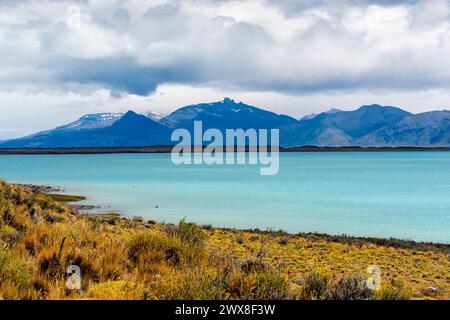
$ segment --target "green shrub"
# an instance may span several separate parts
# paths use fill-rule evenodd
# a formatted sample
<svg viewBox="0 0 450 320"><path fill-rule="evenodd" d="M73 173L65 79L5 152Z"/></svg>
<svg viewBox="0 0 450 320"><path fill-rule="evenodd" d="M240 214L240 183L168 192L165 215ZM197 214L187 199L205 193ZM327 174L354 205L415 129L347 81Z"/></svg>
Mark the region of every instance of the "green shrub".
<svg viewBox="0 0 450 320"><path fill-rule="evenodd" d="M20 287L26 286L31 278L31 270L28 261L23 258L14 255L8 251L0 251L0 283L4 281L8 281Z"/></svg>
<svg viewBox="0 0 450 320"><path fill-rule="evenodd" d="M213 300L226 299L227 296L224 285L220 276L215 270L207 269L191 268L193 269L188 269L183 272L178 272L170 273L163 278L153 284L153 288L158 298L172 300Z"/></svg>
<svg viewBox="0 0 450 320"><path fill-rule="evenodd" d="M165 225L164 231L170 236L177 237L191 245L199 246L203 246L206 236L201 228L194 223L189 223L182 219L177 226L173 225Z"/></svg>
<svg viewBox="0 0 450 320"><path fill-rule="evenodd" d="M227 300L231 299L252 300L275 300L288 299L292 298L289 289L287 278L277 271L269 269L259 272L244 273L239 269L232 270L227 268L221 270L210 268L195 268L183 270L183 272L176 272L169 274L153 283L153 289L156 295L161 299L216 300Z"/></svg>
<svg viewBox="0 0 450 320"><path fill-rule="evenodd" d="M375 292L375 296L374 298L378 300L410 300L412 295L410 291L405 288L404 287L403 283L402 283L398 281L391 281L391 282L383 286Z"/></svg>
<svg viewBox="0 0 450 320"><path fill-rule="evenodd" d="M10 242L19 235L16 229L11 226L7 225L0 225L0 239L6 240L6 241Z"/></svg>
<svg viewBox="0 0 450 320"><path fill-rule="evenodd" d="M327 273L319 271L315 271L306 275L303 286L300 293L300 299L305 300L320 300L325 298L328 288L330 281L330 277Z"/></svg>
<svg viewBox="0 0 450 320"><path fill-rule="evenodd" d="M186 243L175 237L171 237L164 234L155 234L152 233L148 234L139 234L131 238L127 247L127 253L129 258L133 263L137 264L140 260L145 259L147 263L164 261L174 266L178 266L184 263L188 264L199 259L203 252L186 244Z"/></svg>
<svg viewBox="0 0 450 320"><path fill-rule="evenodd" d="M235 272L229 275L226 279L226 292L231 299L256 300L276 300L291 299L292 297L290 294L288 280L280 273L271 269L265 269L264 271L247 273L240 271Z"/></svg>

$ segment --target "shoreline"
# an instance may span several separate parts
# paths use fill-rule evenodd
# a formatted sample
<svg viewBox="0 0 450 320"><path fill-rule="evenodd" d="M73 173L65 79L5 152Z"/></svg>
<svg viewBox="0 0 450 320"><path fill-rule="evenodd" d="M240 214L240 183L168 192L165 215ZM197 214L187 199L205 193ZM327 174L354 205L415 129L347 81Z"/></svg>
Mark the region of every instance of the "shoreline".
<svg viewBox="0 0 450 320"><path fill-rule="evenodd" d="M151 146L147 147L111 147L62 148L30 148L0 149L0 155L45 155L80 154L114 154L137 153L171 153L173 146ZM325 147L303 146L301 147L279 148L279 152L283 153L296 152L381 152L450 152L450 147L360 147L356 146L340 147ZM235 148L235 152L253 152L257 151L257 148L242 148Z"/></svg>
<svg viewBox="0 0 450 320"><path fill-rule="evenodd" d="M283 230L262 230L259 228L238 228L222 227L209 224L197 224L204 229L213 229L232 232L247 232L259 234L278 236L283 236L291 238L300 237L310 239L320 239L332 242L337 242L347 244L356 244L360 245L367 244L373 244L398 248L421 250L436 250L450 254L450 243L427 241L421 241L391 237L360 236L345 234L331 234L327 233L303 231L294 233ZM18 184L20 185L30 187L68 206L77 211L80 215L103 219L120 219L130 221L137 219L151 223L166 225L171 225L175 224L165 221L159 221L138 216L125 215L114 210L102 211L96 210L102 207L88 204L76 205L77 202L88 199L87 196L47 193L38 190L46 190L49 188L64 192L65 188L59 188L44 185L42 186L30 184ZM63 196L63 201L59 201L54 196Z"/></svg>
<svg viewBox="0 0 450 320"><path fill-rule="evenodd" d="M4 253L10 260L24 262L30 268L25 270L28 281L13 296L18 299L64 299L69 298L98 299L115 297L119 299L141 299L144 290L146 299L243 299L279 299L278 291L287 299L345 299L342 295L330 295L347 288L341 288L342 281L365 281L370 266L376 266L383 273L383 282L380 287L356 299L390 300L429 299L448 300L450 296L449 270L450 245L403 240L308 233L290 234L282 231L224 228L196 224L183 220L170 224L114 213L98 214L83 213L69 206L67 199L84 199L84 197L32 191L31 187L25 187L0 181L1 187L0 198L11 207L10 214L2 217L1 240L10 245ZM55 274L63 274L69 265L79 265L83 273L83 291L69 294L63 290L65 282L54 282ZM324 280L325 297L308 295L309 280L318 278ZM239 284L250 282L245 296L234 290L234 284ZM352 287L348 293L352 296L360 291ZM0 296L11 292L0 288ZM134 276L131 288L127 280ZM149 274L153 281L149 284ZM36 288L35 283L43 284Z"/></svg>
<svg viewBox="0 0 450 320"><path fill-rule="evenodd" d="M234 233L252 233L262 235L268 235L276 237L282 236L288 238L303 238L311 240L323 240L329 242L335 242L343 244L362 245L367 245L371 244L380 246L425 251L432 250L450 254L450 243L409 240L391 237L389 238L365 236L356 236L345 234L331 234L316 232L304 232L292 233L282 230L262 230L258 228L237 228L223 227L207 224L196 224L201 228L207 230L216 230ZM163 221L158 221L137 216L127 216L116 212L113 210L109 212L97 212L93 213L85 212L79 212L83 216L102 219L118 219L128 221L138 220L145 221L152 224L169 225L174 225L176 224ZM82 210L86 212L91 210ZM76 208L69 204L70 207Z"/></svg>

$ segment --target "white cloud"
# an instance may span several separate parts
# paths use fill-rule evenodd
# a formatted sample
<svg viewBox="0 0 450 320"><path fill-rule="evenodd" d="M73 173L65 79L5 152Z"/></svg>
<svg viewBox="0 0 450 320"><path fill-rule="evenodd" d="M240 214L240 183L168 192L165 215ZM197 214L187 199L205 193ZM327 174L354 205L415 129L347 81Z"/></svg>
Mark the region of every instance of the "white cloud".
<svg viewBox="0 0 450 320"><path fill-rule="evenodd" d="M151 101L158 101L168 109L189 103L221 98L226 94L247 99L256 104L298 116L319 109L342 105L357 106L364 101L395 104L419 111L433 105L446 106L446 91L450 84L450 0L393 1L381 0L368 1L344 0L339 2L328 0L273 1L259 0L244 1L166 0L38 1L0 2L0 95L0 112L21 119L23 110L44 110L54 113L59 121L47 122L52 125L84 112L122 109L126 103L141 104L158 109ZM80 29L67 29L67 7L77 4L81 11ZM10 125L1 122L2 131L15 129ZM10 102L22 106L11 113ZM39 127L25 121L21 127Z"/></svg>
<svg viewBox="0 0 450 320"><path fill-rule="evenodd" d="M128 34L121 34L113 30L109 30L88 22L84 22L80 24L79 29L69 30L66 25L62 23L53 26L45 31L42 35L42 43L44 44L46 54L72 58L91 59L107 58L132 54L135 50L133 40Z"/></svg>

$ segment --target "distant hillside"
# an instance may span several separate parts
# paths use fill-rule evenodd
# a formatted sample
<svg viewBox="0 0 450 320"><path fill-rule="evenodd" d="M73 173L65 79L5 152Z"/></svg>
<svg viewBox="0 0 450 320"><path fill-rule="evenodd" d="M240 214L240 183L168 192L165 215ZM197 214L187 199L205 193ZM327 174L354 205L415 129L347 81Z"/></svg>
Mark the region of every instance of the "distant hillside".
<svg viewBox="0 0 450 320"><path fill-rule="evenodd" d="M322 146L342 146L357 145L354 140L385 126L396 122L411 114L401 109L389 106L385 107L376 104L372 105L363 106L354 111L325 112L309 120L302 120L295 125L280 127L281 145L288 147L307 145Z"/></svg>
<svg viewBox="0 0 450 320"><path fill-rule="evenodd" d="M310 120L318 116L321 113L314 113L307 115L301 118L300 121L303 120ZM322 113L329 114L336 113L338 112L342 112L342 110L334 108L332 108L327 111L326 111Z"/></svg>
<svg viewBox="0 0 450 320"><path fill-rule="evenodd" d="M397 122L385 126L358 139L356 144L364 146L422 146L426 147L433 146L450 146L450 111L436 111L407 116Z"/></svg>

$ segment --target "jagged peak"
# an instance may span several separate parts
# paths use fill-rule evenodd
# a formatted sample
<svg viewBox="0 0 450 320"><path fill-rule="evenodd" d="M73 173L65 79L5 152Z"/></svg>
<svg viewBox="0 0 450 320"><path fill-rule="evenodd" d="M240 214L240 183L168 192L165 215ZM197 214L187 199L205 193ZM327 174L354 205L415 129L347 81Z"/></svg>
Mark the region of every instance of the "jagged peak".
<svg viewBox="0 0 450 320"><path fill-rule="evenodd" d="M227 97L224 97L224 99L222 101L223 104L236 104L235 100L231 98Z"/></svg>

